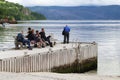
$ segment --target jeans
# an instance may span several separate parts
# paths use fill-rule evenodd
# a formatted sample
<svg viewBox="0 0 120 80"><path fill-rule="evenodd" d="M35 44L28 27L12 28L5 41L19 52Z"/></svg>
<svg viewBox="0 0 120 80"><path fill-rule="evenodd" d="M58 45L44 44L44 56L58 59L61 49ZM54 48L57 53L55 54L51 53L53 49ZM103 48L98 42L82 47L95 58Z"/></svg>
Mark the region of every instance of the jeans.
<svg viewBox="0 0 120 80"><path fill-rule="evenodd" d="M30 40L28 40L24 39L22 42L23 44L27 44L29 49L31 47L30 44Z"/></svg>

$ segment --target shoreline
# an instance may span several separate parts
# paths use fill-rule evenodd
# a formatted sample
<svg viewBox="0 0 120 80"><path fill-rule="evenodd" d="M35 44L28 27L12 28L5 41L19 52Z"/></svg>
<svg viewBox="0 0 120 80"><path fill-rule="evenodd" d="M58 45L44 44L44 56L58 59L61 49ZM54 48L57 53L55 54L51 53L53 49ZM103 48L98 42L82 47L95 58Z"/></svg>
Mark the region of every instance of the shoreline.
<svg viewBox="0 0 120 80"><path fill-rule="evenodd" d="M62 74L58 73L46 72L40 72L26 73L16 73L4 72L0 72L0 79L3 80L17 80L15 79L19 80L23 79L24 80L120 80L120 77L114 76L110 76L96 75L98 74L94 71L88 71L90 72L82 73L72 73Z"/></svg>

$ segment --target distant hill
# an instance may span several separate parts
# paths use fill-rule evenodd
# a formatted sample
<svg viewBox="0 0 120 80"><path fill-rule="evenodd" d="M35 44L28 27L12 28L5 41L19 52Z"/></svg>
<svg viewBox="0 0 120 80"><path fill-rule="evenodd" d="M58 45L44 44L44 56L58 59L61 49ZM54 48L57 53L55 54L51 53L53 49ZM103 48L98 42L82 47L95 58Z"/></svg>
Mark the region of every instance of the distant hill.
<svg viewBox="0 0 120 80"><path fill-rule="evenodd" d="M33 19L31 20L36 19L34 20L39 19L46 19L45 16L39 13L39 14L35 12L30 11L28 8L23 7L23 6L16 3L9 2L4 0L0 0L0 21L1 21L6 18L10 20L29 20Z"/></svg>
<svg viewBox="0 0 120 80"><path fill-rule="evenodd" d="M72 7L68 7L52 6L48 7L42 6L28 7L29 9L35 12L41 13L45 15L46 18L50 20L55 20L53 19L57 20L59 19L62 20L69 20L67 19L74 20L93 20L98 19L98 20L100 19L107 20L111 19L109 20L119 20L120 18L120 6L116 5L111 5L109 6L82 6Z"/></svg>

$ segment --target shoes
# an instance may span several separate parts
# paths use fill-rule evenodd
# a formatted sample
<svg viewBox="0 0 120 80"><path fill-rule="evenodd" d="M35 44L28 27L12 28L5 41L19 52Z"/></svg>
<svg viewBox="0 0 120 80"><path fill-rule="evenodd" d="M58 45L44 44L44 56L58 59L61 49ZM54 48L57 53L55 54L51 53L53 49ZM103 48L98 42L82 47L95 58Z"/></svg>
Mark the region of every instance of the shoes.
<svg viewBox="0 0 120 80"><path fill-rule="evenodd" d="M69 44L69 42L66 43Z"/></svg>
<svg viewBox="0 0 120 80"><path fill-rule="evenodd" d="M32 47L27 48L30 50L32 50Z"/></svg>
<svg viewBox="0 0 120 80"><path fill-rule="evenodd" d="M53 45L50 45L50 47L53 47Z"/></svg>
<svg viewBox="0 0 120 80"><path fill-rule="evenodd" d="M54 44L50 43L50 47L53 47L53 45Z"/></svg>

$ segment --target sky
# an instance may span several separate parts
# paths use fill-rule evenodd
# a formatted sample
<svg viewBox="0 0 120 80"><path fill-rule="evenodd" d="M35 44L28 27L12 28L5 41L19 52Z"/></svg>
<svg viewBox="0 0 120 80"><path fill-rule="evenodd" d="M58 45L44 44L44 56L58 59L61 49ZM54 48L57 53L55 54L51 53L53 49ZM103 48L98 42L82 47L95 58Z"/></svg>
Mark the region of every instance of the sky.
<svg viewBox="0 0 120 80"><path fill-rule="evenodd" d="M79 6L94 5L99 5L97 6L102 5L120 5L120 0L5 0L11 2L18 3L24 6Z"/></svg>

